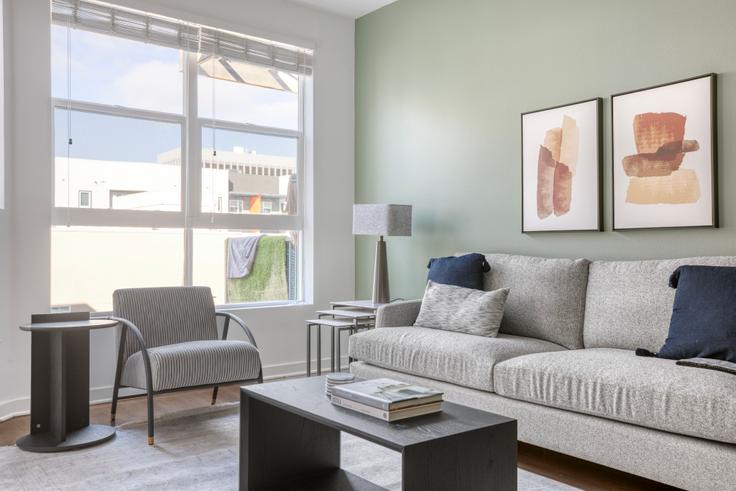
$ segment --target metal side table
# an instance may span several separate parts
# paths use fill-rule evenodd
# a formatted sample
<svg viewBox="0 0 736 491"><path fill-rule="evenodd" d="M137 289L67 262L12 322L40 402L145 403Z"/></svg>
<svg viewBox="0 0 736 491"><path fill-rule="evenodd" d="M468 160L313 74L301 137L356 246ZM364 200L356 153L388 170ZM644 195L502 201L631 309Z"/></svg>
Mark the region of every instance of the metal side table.
<svg viewBox="0 0 736 491"><path fill-rule="evenodd" d="M30 434L19 438L16 443L21 450L37 452L58 452L84 448L107 441L115 435L115 427L89 424L89 330L113 327L117 325L117 321L97 319L90 320L89 313L74 314L48 314L34 315L30 324L20 326L21 330L32 332L31 402Z"/></svg>
<svg viewBox="0 0 736 491"><path fill-rule="evenodd" d="M361 329L373 327L374 314L368 311L336 310L323 310L317 312L319 318L306 320L307 334L307 348L306 377L312 376L311 364L312 328L317 327L317 354L316 358L317 370L317 375L321 375L322 353L321 349L322 341L321 335L322 327L330 327L330 358L331 362L330 369L333 372L341 370L341 333L346 332L351 334Z"/></svg>
<svg viewBox="0 0 736 491"><path fill-rule="evenodd" d="M332 328L332 345L337 345L331 354L332 366L332 371L341 371L341 336L343 332L347 332L349 336L357 332L358 330L372 328L375 323L375 314L367 310L351 310L332 309L317 311L318 316L322 321L326 317L334 319L339 318L351 323L349 325L337 326Z"/></svg>

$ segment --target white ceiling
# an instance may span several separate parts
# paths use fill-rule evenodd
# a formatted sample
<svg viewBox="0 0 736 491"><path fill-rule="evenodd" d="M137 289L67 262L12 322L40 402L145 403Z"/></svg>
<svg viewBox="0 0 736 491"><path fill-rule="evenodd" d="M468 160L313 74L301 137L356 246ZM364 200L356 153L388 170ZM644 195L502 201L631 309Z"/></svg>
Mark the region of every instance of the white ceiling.
<svg viewBox="0 0 736 491"><path fill-rule="evenodd" d="M380 8L388 4L392 3L397 0L290 0L294 2L302 4L322 10L353 18L357 18Z"/></svg>

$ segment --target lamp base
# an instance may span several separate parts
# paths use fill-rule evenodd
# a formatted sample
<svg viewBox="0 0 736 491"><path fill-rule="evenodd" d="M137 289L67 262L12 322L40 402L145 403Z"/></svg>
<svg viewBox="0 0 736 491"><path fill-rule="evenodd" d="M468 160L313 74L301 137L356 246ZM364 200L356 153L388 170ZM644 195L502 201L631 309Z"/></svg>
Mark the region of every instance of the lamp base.
<svg viewBox="0 0 736 491"><path fill-rule="evenodd" d="M386 243L383 239L383 236L380 236L376 244L375 260L374 267L374 276L372 301L374 304L381 303L390 303L389 283L389 279L386 254Z"/></svg>

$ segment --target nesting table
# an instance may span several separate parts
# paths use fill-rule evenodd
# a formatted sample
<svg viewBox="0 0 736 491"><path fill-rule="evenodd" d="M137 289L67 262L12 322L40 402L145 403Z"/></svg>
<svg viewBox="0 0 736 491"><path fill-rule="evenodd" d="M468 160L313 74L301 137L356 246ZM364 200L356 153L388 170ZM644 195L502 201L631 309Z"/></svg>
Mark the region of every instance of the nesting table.
<svg viewBox="0 0 736 491"><path fill-rule="evenodd" d="M346 331L350 335L362 329L373 327L377 309L384 304L374 303L369 300L355 300L351 301L341 301L331 302L331 309L317 311L317 318L306 320L307 333L306 340L306 376L310 377L312 373L311 368L312 342L312 329L316 328L317 335L316 352L316 369L317 375L321 375L322 353L321 333L323 327L329 328L331 336L330 346L331 372L341 371L341 334Z"/></svg>
<svg viewBox="0 0 736 491"><path fill-rule="evenodd" d="M115 434L115 427L89 424L89 346L90 330L113 327L118 322L104 319L89 319L89 313L73 314L49 314L33 315L31 323L20 326L21 330L30 332L32 337L31 398L30 433L18 439L16 443L21 450L37 452L60 452L92 446L111 439Z"/></svg>

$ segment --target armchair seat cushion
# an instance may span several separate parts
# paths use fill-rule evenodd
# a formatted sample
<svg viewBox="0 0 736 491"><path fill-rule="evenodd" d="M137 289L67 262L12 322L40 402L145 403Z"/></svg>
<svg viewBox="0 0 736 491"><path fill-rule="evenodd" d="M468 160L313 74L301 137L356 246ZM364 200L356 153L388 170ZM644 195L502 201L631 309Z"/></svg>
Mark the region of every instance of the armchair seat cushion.
<svg viewBox="0 0 736 491"><path fill-rule="evenodd" d="M261 371L258 349L249 342L232 340L200 340L164 345L148 349L152 375L152 387L154 391L256 379ZM125 364L121 381L121 385L143 389L146 388L145 368L142 353L138 351L130 356Z"/></svg>

